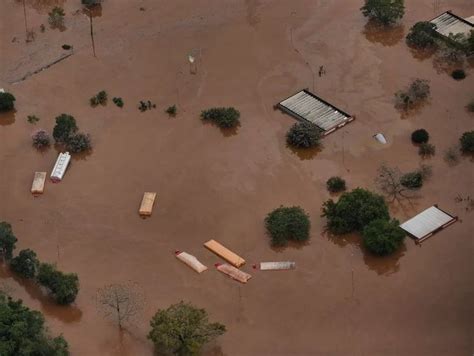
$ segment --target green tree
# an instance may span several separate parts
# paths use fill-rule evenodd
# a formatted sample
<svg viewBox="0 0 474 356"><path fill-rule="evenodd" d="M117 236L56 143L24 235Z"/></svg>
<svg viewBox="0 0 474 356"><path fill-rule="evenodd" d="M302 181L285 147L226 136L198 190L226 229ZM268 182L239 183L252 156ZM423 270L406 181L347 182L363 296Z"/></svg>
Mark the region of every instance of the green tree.
<svg viewBox="0 0 474 356"><path fill-rule="evenodd" d="M428 142L429 138L429 133L424 129L417 129L412 133L411 138L412 142L418 144L424 143Z"/></svg>
<svg viewBox="0 0 474 356"><path fill-rule="evenodd" d="M150 323L152 329L148 335L148 339L152 340L157 350L171 352L178 355L197 355L203 345L213 339L223 334L226 330L225 326L219 323L209 323L207 312L203 309L196 308L192 304L180 302L171 306L165 310L159 310L153 317Z"/></svg>
<svg viewBox="0 0 474 356"><path fill-rule="evenodd" d="M16 99L15 98L11 93L7 92L0 92L0 112L7 111L14 109L14 103Z"/></svg>
<svg viewBox="0 0 474 356"><path fill-rule="evenodd" d="M232 107L224 108L226 107L220 107L218 108L212 108L201 112L201 119L210 121L214 122L218 126L222 128L232 128L238 126L240 123L239 119L240 117L240 112Z"/></svg>
<svg viewBox="0 0 474 356"><path fill-rule="evenodd" d="M373 253L379 255L387 255L396 251L401 245L406 235L404 231L399 226L399 222L396 220L377 219L369 223L363 230L363 242L367 249Z"/></svg>
<svg viewBox="0 0 474 356"><path fill-rule="evenodd" d="M265 224L267 231L271 237L272 245L277 246L283 246L287 244L288 240L291 240L301 242L305 241L309 239L310 223L309 217L305 211L300 207L296 206L290 207L285 207L281 206L269 213L265 219Z"/></svg>
<svg viewBox="0 0 474 356"><path fill-rule="evenodd" d="M463 153L467 153L470 154L474 153L474 131L470 131L468 132L464 132L460 138L461 150Z"/></svg>
<svg viewBox="0 0 474 356"><path fill-rule="evenodd" d="M365 5L361 9L364 16L376 21L384 25L391 25L395 23L404 16L404 0L365 0Z"/></svg>
<svg viewBox="0 0 474 356"><path fill-rule="evenodd" d="M331 199L324 203L322 209L322 216L327 218L327 227L330 232L336 234L340 234L349 233L355 231L360 231L373 220L380 219L389 220L389 214L388 208L382 196L361 188L356 188L350 192L346 192L342 194L339 200L335 202Z"/></svg>
<svg viewBox="0 0 474 356"><path fill-rule="evenodd" d="M90 135L79 132L80 133L75 133L70 136L69 137L66 144L66 149L71 152L73 153L77 153L85 151L90 150L92 146L91 143Z"/></svg>
<svg viewBox="0 0 474 356"><path fill-rule="evenodd" d="M435 28L437 27L433 23L427 22L418 22L413 26L412 26L409 33L406 37L407 44L413 47L422 49L427 48L433 48L437 46Z"/></svg>
<svg viewBox="0 0 474 356"><path fill-rule="evenodd" d="M56 124L53 130L53 136L56 142L61 143L66 143L71 135L75 133L78 129L75 118L73 116L66 114L62 114L58 116L57 115L56 119Z"/></svg>
<svg viewBox="0 0 474 356"><path fill-rule="evenodd" d="M304 122L295 123L290 129L287 133L287 143L295 147L302 148L309 148L318 146L320 143L321 134L321 130L314 124L309 122L304 121Z"/></svg>
<svg viewBox="0 0 474 356"><path fill-rule="evenodd" d="M11 260L13 253L17 240L13 232L11 225L4 221L0 223L0 256L7 260Z"/></svg>
<svg viewBox="0 0 474 356"><path fill-rule="evenodd" d="M71 273L67 274L57 270L54 265L45 263L40 263L37 279L39 283L50 291L57 303L63 305L73 303L75 300L79 290L79 282L77 274Z"/></svg>
<svg viewBox="0 0 474 356"><path fill-rule="evenodd" d="M29 249L25 249L20 251L18 255L11 260L10 264L10 268L16 273L25 278L33 278L36 276L38 269L40 263L35 252Z"/></svg>
<svg viewBox="0 0 474 356"><path fill-rule="evenodd" d="M346 188L346 184L345 180L340 177L335 176L330 178L326 181L326 186L329 192L334 193L340 192L345 190Z"/></svg>
<svg viewBox="0 0 474 356"><path fill-rule="evenodd" d="M56 6L48 13L49 16L48 21L53 28L63 28L64 26L64 19L65 13L63 8Z"/></svg>
<svg viewBox="0 0 474 356"><path fill-rule="evenodd" d="M0 295L0 355L5 356L65 356L69 355L68 344L62 336L52 338L47 332L42 314L37 311L33 311L23 305L21 300L15 301L4 295Z"/></svg>

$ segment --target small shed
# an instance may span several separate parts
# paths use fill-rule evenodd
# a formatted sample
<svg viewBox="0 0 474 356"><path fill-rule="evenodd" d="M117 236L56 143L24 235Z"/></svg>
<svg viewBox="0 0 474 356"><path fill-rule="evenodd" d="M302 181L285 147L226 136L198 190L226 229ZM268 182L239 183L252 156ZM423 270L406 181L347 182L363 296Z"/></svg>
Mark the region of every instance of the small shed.
<svg viewBox="0 0 474 356"><path fill-rule="evenodd" d="M304 89L277 104L276 107L299 120L306 120L318 126L322 131L323 135L327 135L344 126L355 118L348 114L307 90Z"/></svg>
<svg viewBox="0 0 474 356"><path fill-rule="evenodd" d="M58 157L51 173L50 179L55 183L60 182L62 179L69 164L71 159L71 155L67 152L64 153L59 153Z"/></svg>
<svg viewBox="0 0 474 356"><path fill-rule="evenodd" d="M457 217L451 215L434 205L408 220L399 226L404 230L419 243L430 237L437 232L457 221Z"/></svg>
<svg viewBox="0 0 474 356"><path fill-rule="evenodd" d="M429 22L436 25L436 32L443 36L447 37L451 34L455 35L458 34L470 35L470 31L474 29L474 23L470 21L470 18L465 19L456 15L449 11L447 11L436 17Z"/></svg>
<svg viewBox="0 0 474 356"><path fill-rule="evenodd" d="M157 192L145 192L142 199L139 210L139 215L142 216L150 216L152 215L153 207Z"/></svg>
<svg viewBox="0 0 474 356"><path fill-rule="evenodd" d="M203 244L205 247L231 264L238 268L245 264L246 261L235 253L228 249L218 242L212 239Z"/></svg>

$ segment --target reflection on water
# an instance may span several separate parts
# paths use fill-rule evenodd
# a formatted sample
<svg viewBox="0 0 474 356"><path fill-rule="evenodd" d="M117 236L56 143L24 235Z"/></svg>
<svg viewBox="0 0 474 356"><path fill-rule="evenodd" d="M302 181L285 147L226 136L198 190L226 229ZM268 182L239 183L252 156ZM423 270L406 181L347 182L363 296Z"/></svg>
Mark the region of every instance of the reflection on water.
<svg viewBox="0 0 474 356"><path fill-rule="evenodd" d="M367 40L372 43L376 43L381 44L384 46L393 46L397 44L404 36L404 29L403 25L391 26L389 27L381 25L373 21L368 21L364 27L363 33Z"/></svg>
<svg viewBox="0 0 474 356"><path fill-rule="evenodd" d="M42 287L32 280L20 278L11 272L5 264L0 264L0 278L3 280L13 281L24 289L32 299L39 301L41 305L41 312L47 316L53 317L62 321L62 322L69 323L79 322L82 317L82 312L78 307L73 305L65 306L56 304L52 298L46 294Z"/></svg>
<svg viewBox="0 0 474 356"><path fill-rule="evenodd" d="M322 145L316 146L318 147L306 148L297 148L291 145L287 144L286 147L292 151L292 153L299 157L300 160L310 160L317 156L321 151L322 151L323 147Z"/></svg>
<svg viewBox="0 0 474 356"><path fill-rule="evenodd" d="M370 270L377 272L377 274L387 276L399 271L400 267L399 261L406 251L406 247L404 243L394 254L387 256L377 256L369 252L363 245L361 236L354 233L337 236L326 233L325 234L328 240L341 247L349 245L359 249L362 253L364 262Z"/></svg>
<svg viewBox="0 0 474 356"><path fill-rule="evenodd" d="M410 47L408 47L413 57L418 60L421 61L425 60L433 56L436 52L436 48L424 49L413 48L409 46Z"/></svg>
<svg viewBox="0 0 474 356"><path fill-rule="evenodd" d="M232 128L220 128L220 130L224 136L225 137L229 137L237 135L238 131L238 129L240 125L237 126Z"/></svg>
<svg viewBox="0 0 474 356"><path fill-rule="evenodd" d="M14 123L16 119L15 118L16 110L10 110L12 111L4 112L0 112L0 126L6 126L10 125Z"/></svg>

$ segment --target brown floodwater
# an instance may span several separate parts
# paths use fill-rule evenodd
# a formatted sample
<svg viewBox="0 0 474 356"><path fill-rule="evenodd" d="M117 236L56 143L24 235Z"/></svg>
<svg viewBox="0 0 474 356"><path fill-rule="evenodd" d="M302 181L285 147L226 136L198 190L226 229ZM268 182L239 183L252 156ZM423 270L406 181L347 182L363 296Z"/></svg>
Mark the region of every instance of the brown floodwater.
<svg viewBox="0 0 474 356"><path fill-rule="evenodd" d="M25 0L27 27L36 33L35 40L26 44L23 2L6 0L0 3L0 86L17 96L15 115L0 116L0 220L10 221L19 240L17 249L32 248L42 261L56 263L60 269L80 275L80 294L72 307L55 306L39 287L12 276L4 265L0 271L1 282L30 307L42 311L53 334L64 333L73 355L153 355L153 346L146 338L151 317L157 310L184 299L206 309L211 319L226 324L228 332L204 348L205 355L470 355L473 350L473 213L459 197L474 197L472 157L461 156L457 165L447 165L442 154L456 143L462 132L473 129L473 116L464 107L474 96L473 66L466 64L467 79L455 81L437 67L432 54L416 53L405 45L404 37L413 24L449 9L464 17L474 15L473 0L406 0L406 14L400 25L388 31L369 24L359 11L361 0L246 0L104 1L94 25L96 58L92 51L89 17L80 11L80 1ZM333 237L326 235L320 205L330 197L324 182L335 174L345 178L350 189L360 186L375 190L374 179L382 161L408 172L427 162L434 174L411 203L391 204L391 215L402 221L435 203L461 220L418 246L408 237L402 250L387 258L372 257L364 249L358 236ZM324 139L322 150L302 152L287 148L284 136L295 120L272 107L301 88L308 88L358 119ZM61 184L47 182L43 196L33 197L29 192L34 171L51 171L58 152L53 148L38 153L31 145L31 132L39 127L52 131L55 117L63 112L74 115L81 130L91 134L94 150L73 160ZM123 332L98 312L94 301L97 289L109 283L137 282L147 299L142 315ZM268 212L280 205L300 205L311 215L311 240L305 245L272 250L262 222ZM212 265L220 260L201 245L213 237L248 260L244 269L254 277L243 286L214 271ZM394 109L393 94L417 77L431 81L431 100L408 116ZM212 106L234 106L241 111L241 127L226 133L199 119L200 111ZM422 160L409 140L412 130L426 128L437 151L434 157ZM294 271L267 273L252 269L254 262L291 259L298 265ZM173 251L182 249L197 257L211 269L199 276L176 260ZM144 190L158 192L153 217L141 220L137 211ZM47 27L47 12L58 3L66 8L65 32ZM89 98L104 89L110 94L107 106L89 107ZM33 75L67 53L60 47L66 43L75 48L71 56ZM157 109L141 113L137 104L145 98L157 104ZM179 115L170 119L164 110L177 103ZM389 143L381 146L372 136L383 131ZM118 109L110 99L122 96L125 106ZM41 119L35 126L27 122L26 117L33 114ZM188 54L196 57L196 68L189 67ZM326 75L315 75L323 64Z"/></svg>

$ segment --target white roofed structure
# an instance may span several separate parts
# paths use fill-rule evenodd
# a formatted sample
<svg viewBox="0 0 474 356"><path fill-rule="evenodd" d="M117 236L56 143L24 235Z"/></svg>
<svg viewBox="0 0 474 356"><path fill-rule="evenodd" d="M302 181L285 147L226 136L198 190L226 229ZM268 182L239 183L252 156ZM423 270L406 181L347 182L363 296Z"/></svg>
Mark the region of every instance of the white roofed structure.
<svg viewBox="0 0 474 356"><path fill-rule="evenodd" d="M430 21L432 24L436 25L436 32L443 36L447 37L451 34L455 35L460 33L466 35L466 36L470 35L471 30L474 30L474 23L470 21L471 17L465 19L454 14L448 11L440 15Z"/></svg>
<svg viewBox="0 0 474 356"><path fill-rule="evenodd" d="M276 107L296 118L300 120L306 120L318 126L322 131L323 135L326 135L354 120L352 116L339 109L307 90L302 90L277 104Z"/></svg>
<svg viewBox="0 0 474 356"><path fill-rule="evenodd" d="M457 217L452 216L440 209L435 205L434 205L405 222L399 226L404 230L418 242L421 242L431 236L438 231L457 221Z"/></svg>

